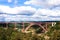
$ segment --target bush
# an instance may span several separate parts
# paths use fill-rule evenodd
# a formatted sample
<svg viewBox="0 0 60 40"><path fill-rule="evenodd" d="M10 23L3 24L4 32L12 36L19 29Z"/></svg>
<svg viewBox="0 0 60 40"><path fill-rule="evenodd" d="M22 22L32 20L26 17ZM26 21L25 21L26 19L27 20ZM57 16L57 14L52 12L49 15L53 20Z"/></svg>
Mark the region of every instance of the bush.
<svg viewBox="0 0 60 40"><path fill-rule="evenodd" d="M52 33L54 34L50 37L50 40L60 40L60 30L56 30Z"/></svg>
<svg viewBox="0 0 60 40"><path fill-rule="evenodd" d="M30 33L22 33L21 31L18 31L18 29L17 30L13 30L13 28L10 27L8 29L5 29L6 28L0 27L0 40L60 40L60 23L57 23L54 27L52 27L51 26L48 28L49 29L47 33L43 33L43 34L39 35L36 33L35 34L32 34L31 32ZM49 37L49 39L45 39L46 37ZM37 31L39 32L40 30L38 29ZM33 29L32 29L33 30ZM38 30L39 30L39 31Z"/></svg>
<svg viewBox="0 0 60 40"><path fill-rule="evenodd" d="M37 34L33 34L32 36L32 33L25 33L19 32L16 30L11 29L13 28L3 29L5 28L0 28L0 40L43 40L43 37L37 36Z"/></svg>

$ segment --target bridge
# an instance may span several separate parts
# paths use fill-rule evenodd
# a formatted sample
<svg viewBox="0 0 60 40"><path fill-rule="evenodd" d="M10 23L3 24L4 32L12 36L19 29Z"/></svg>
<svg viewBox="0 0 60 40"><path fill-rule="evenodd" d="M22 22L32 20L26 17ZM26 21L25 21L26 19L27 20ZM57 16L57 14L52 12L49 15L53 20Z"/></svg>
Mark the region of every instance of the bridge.
<svg viewBox="0 0 60 40"><path fill-rule="evenodd" d="M22 23L22 32L24 32L28 30L28 29L34 25L38 25L40 29L41 28L44 30L42 31L47 31L47 30L49 23L52 27L53 26L57 23L55 22L0 22L0 24L3 23L1 24L5 23L6 24L6 28L8 28L8 24L10 23L14 24L14 29L17 29L17 23ZM25 29L25 25L23 24L28 23L29 24Z"/></svg>

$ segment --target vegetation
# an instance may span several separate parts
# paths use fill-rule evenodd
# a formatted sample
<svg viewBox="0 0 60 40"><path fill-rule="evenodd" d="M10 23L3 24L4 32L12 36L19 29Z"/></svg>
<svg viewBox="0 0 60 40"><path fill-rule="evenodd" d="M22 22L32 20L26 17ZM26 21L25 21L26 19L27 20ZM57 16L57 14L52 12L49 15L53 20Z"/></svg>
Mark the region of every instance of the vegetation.
<svg viewBox="0 0 60 40"><path fill-rule="evenodd" d="M12 24L8 25L13 27L10 27L7 29L4 27L0 27L0 40L60 40L60 22L56 22L56 25L52 27L52 26L49 25L48 28L47 32L37 34L35 30L35 33L33 35L32 32L28 33L23 33L20 31L18 30L20 29L14 30L13 28L14 25L13 24L11 25ZM35 29L39 32L40 29L37 30L35 27ZM32 28L28 30L33 30L33 28ZM16 25L21 26L19 24ZM1 25L0 24L0 26L1 26Z"/></svg>

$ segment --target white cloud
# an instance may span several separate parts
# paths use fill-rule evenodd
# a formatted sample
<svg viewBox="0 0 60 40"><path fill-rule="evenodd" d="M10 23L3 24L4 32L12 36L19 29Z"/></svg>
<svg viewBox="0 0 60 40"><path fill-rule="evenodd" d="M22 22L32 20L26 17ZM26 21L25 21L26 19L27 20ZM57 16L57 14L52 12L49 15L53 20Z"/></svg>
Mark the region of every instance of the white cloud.
<svg viewBox="0 0 60 40"><path fill-rule="evenodd" d="M13 1L12 0L8 0L9 3Z"/></svg>
<svg viewBox="0 0 60 40"><path fill-rule="evenodd" d="M28 4L35 5L39 5L40 6L43 2L39 0L32 0L24 2L24 4Z"/></svg>
<svg viewBox="0 0 60 40"><path fill-rule="evenodd" d="M5 17L5 21L20 21L20 18L16 16L12 16L10 15Z"/></svg>
<svg viewBox="0 0 60 40"><path fill-rule="evenodd" d="M47 8L45 7L50 7L56 5L60 5L60 0L30 0L23 3L28 5L29 5L29 4L37 6L41 6Z"/></svg>
<svg viewBox="0 0 60 40"><path fill-rule="evenodd" d="M12 7L0 5L0 12L6 13L9 14L27 14L25 13L30 14L31 11L31 14L35 14L30 16L22 15L14 15L16 16L12 15L1 14L0 17L4 17L5 19L5 21L43 21L56 20L60 20L60 18L54 18L49 16L56 16L54 17L60 16L60 10L57 9L57 10L44 9L36 9L30 6L23 6L11 8Z"/></svg>
<svg viewBox="0 0 60 40"><path fill-rule="evenodd" d="M53 20L57 21L55 20L60 20L60 18L57 16L60 16L60 11L59 10L55 10L43 9L38 9L34 15L31 17L34 17L41 18L39 19L44 21L47 20L45 21L51 20L55 21ZM55 17L50 17L53 16ZM58 18L55 18L56 17Z"/></svg>
<svg viewBox="0 0 60 40"><path fill-rule="evenodd" d="M6 15L6 14L0 15L0 18L2 21L1 17L4 18L4 21L7 21L8 22L8 21L20 21L21 22L21 21L52 21L52 20L60 20L60 18L53 18L48 16L42 16L37 14L38 16L32 17L32 16L23 16L23 15ZM39 17L38 17L39 16Z"/></svg>
<svg viewBox="0 0 60 40"><path fill-rule="evenodd" d="M8 13L15 14L18 12L16 9L11 8L8 6L1 6L0 4L0 11L4 13Z"/></svg>
<svg viewBox="0 0 60 40"><path fill-rule="evenodd" d="M33 13L37 10L36 9L31 7L32 6L23 6L19 7L16 7L16 10L17 8L19 12L21 13L24 12L22 13L27 12L25 13L29 12Z"/></svg>
<svg viewBox="0 0 60 40"><path fill-rule="evenodd" d="M29 13L28 12L34 13L36 10L37 9L30 7L32 6L24 6L16 7L12 8L8 6L4 6L0 5L0 12L11 14L21 14L21 13L25 14L25 11L28 15Z"/></svg>
<svg viewBox="0 0 60 40"><path fill-rule="evenodd" d="M29 0L31 1L27 1L23 4L29 4L27 5L31 4L32 5L45 7L45 9L38 9L36 12L32 17L36 17L41 19L39 20L60 20L60 18L57 16L60 16L60 8L59 10L60 6L57 5L60 5L60 0ZM46 9L47 7L51 7L52 6L59 6L57 7L56 7L52 10L48 9L50 8ZM55 17L50 17L53 16ZM56 17L58 18L55 18Z"/></svg>
<svg viewBox="0 0 60 40"><path fill-rule="evenodd" d="M43 15L48 16L60 16L60 10L56 10L44 9L38 9L34 15L32 16L36 15L34 16L38 15L37 16L39 15L40 17L40 15L45 16Z"/></svg>
<svg viewBox="0 0 60 40"><path fill-rule="evenodd" d="M60 5L60 0L48 0L48 2L47 3L51 5Z"/></svg>
<svg viewBox="0 0 60 40"><path fill-rule="evenodd" d="M10 16L5 16L5 21L8 21L6 22L11 21L21 21L19 22L23 21L39 21L39 19L37 20L37 18L34 18L30 16L31 17L25 16L25 17L22 15L17 15L13 16L9 15Z"/></svg>
<svg viewBox="0 0 60 40"><path fill-rule="evenodd" d="M7 15L10 14L34 14L36 11L36 9L30 6L24 6L16 7L12 8L8 6L0 5L0 13L3 13L1 14L0 15L0 19L2 17L1 21L4 17L4 21L27 21L31 20L31 21L35 19L31 19L31 17L30 16L22 15ZM2 14L5 13L7 14ZM23 18L23 19L22 20L22 18Z"/></svg>

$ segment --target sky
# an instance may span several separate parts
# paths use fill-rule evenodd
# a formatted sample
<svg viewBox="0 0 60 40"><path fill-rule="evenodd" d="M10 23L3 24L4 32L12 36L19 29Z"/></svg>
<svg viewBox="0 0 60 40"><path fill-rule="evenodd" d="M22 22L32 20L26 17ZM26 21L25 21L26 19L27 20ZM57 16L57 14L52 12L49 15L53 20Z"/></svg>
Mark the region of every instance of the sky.
<svg viewBox="0 0 60 40"><path fill-rule="evenodd" d="M60 0L0 0L0 22L7 21L5 22L14 21L60 21Z"/></svg>

